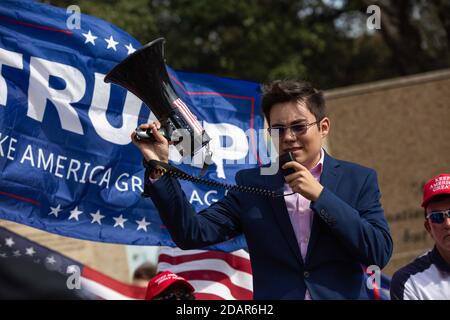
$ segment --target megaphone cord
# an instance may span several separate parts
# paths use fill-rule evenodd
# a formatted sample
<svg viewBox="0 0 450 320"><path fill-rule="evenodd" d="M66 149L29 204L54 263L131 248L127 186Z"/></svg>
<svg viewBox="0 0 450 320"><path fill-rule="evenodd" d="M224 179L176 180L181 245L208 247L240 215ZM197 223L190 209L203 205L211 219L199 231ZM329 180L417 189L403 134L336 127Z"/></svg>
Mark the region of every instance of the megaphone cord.
<svg viewBox="0 0 450 320"><path fill-rule="evenodd" d="M290 195L295 193L285 194L277 194L275 191L251 186L246 186L230 184L222 183L216 181L204 179L199 177L195 177L167 163L155 160L150 160L148 161L144 161L144 166L148 169L157 171L159 174L164 175L166 174L172 177L192 182L197 184L201 184L223 189L260 195L270 197L282 197Z"/></svg>

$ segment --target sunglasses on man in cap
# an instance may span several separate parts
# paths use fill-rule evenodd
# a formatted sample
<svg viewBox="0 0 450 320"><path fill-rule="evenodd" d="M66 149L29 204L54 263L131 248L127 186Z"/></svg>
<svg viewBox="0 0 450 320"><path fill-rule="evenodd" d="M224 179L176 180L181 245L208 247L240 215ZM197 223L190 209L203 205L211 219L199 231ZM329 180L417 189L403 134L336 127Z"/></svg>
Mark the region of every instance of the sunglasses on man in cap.
<svg viewBox="0 0 450 320"><path fill-rule="evenodd" d="M446 218L450 218L450 208L449 210L439 211L434 211L430 213L425 217L428 219L430 219L430 221L437 224L443 224Z"/></svg>

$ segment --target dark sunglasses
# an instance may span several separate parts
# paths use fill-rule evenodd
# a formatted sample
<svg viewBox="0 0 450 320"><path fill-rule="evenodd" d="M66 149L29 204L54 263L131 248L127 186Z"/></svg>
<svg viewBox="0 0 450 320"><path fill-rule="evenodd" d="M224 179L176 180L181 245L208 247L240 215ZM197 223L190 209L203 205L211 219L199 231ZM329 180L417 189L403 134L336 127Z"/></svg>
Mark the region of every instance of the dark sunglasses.
<svg viewBox="0 0 450 320"><path fill-rule="evenodd" d="M436 211L432 212L426 216L426 218L431 220L434 223L438 224L442 224L445 220L445 218L450 218L450 209L448 210L440 211Z"/></svg>
<svg viewBox="0 0 450 320"><path fill-rule="evenodd" d="M302 123L294 124L287 126L276 126L270 127L267 129L269 133L270 134L271 134L276 130L278 130L279 134L280 137L285 136L284 135L289 128L295 135L301 135L305 134L309 127L313 125L317 124L321 121L320 120L315 122L309 123Z"/></svg>
<svg viewBox="0 0 450 320"><path fill-rule="evenodd" d="M193 300L195 299L191 292L172 292L171 293L165 294L154 298L153 300Z"/></svg>

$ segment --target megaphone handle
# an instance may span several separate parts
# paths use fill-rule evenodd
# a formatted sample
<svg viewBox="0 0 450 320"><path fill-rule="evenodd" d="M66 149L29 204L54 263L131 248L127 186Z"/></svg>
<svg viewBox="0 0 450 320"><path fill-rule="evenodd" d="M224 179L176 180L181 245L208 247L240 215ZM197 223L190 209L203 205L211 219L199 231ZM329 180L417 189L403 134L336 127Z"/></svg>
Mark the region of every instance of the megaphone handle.
<svg viewBox="0 0 450 320"><path fill-rule="evenodd" d="M136 136L137 140L140 140L152 142L156 141L150 129L146 129L136 128L135 133L136 131ZM166 133L166 129L165 131L162 127L157 131L161 134L168 140L169 140Z"/></svg>

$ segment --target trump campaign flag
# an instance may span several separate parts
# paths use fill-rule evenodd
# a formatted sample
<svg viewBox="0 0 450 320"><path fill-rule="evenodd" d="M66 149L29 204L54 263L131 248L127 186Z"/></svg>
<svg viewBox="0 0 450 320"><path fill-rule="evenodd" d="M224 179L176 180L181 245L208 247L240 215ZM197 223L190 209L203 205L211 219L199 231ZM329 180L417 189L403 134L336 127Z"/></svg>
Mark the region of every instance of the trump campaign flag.
<svg viewBox="0 0 450 320"><path fill-rule="evenodd" d="M134 95L115 85L104 83L104 76L118 63L142 45L133 37L105 21L81 14L79 28L69 28L67 22L69 15L64 9L29 1L6 1L0 2L0 219L10 220L61 235L89 240L134 245L174 245L151 201L142 197L144 172L141 154L131 142L130 134L138 125L156 119L148 108ZM257 134L263 127L263 117L259 111L260 87L258 83L176 71L168 68L169 75L177 93L199 120L212 139L210 145L214 161L205 177L233 184L236 170L257 165L264 161L257 151L264 148L264 140ZM181 182L189 200L198 211L221 198L225 191ZM246 246L242 236L211 248L230 251ZM178 164L181 169L190 173L198 173L198 169L185 164Z"/></svg>

